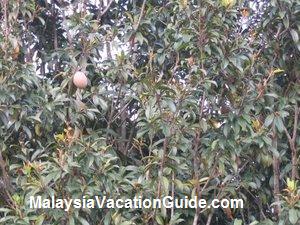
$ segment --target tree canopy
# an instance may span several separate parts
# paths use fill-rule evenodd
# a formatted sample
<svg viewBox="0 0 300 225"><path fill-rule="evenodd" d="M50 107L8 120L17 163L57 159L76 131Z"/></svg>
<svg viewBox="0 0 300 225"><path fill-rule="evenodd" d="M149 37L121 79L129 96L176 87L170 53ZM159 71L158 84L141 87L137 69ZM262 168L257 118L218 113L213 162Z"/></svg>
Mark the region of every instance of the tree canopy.
<svg viewBox="0 0 300 225"><path fill-rule="evenodd" d="M299 153L300 149L299 121L300 107L300 2L296 0L125 0L27 0L1 0L0 65L0 225L25 224L36 225L49 224L116 225L145 224L173 225L177 224L236 225L247 224L284 225L300 223ZM72 208L68 211L57 209L31 209L28 205L29 197L34 195L63 197L70 199L103 195L123 199L138 196L157 198L168 195L177 197L196 196L210 200L216 198L242 198L245 204L243 209L124 209L80 209ZM82 72L89 78L87 87L80 89L74 85L73 78L77 70Z"/></svg>

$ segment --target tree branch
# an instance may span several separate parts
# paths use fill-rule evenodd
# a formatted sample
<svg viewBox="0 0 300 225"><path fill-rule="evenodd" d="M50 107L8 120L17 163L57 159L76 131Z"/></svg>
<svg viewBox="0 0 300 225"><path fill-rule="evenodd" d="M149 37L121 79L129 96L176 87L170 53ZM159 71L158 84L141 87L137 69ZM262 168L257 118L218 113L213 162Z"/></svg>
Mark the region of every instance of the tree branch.
<svg viewBox="0 0 300 225"><path fill-rule="evenodd" d="M273 183L273 194L275 202L274 209L274 213L277 219L280 215L280 200L279 196L280 192L280 161L278 157L274 154L273 155L273 172L274 176ZM276 149L277 149L277 136L274 122L273 124L272 127L272 147Z"/></svg>
<svg viewBox="0 0 300 225"><path fill-rule="evenodd" d="M105 9L101 12L99 18L100 16L100 18L106 14L114 0L110 0L110 1L107 5Z"/></svg>
<svg viewBox="0 0 300 225"><path fill-rule="evenodd" d="M298 161L297 156L296 139L298 126L298 119L300 111L300 108L296 105L295 104L294 121L293 126L292 137L289 133L286 126L284 126L284 130L288 139L290 148L291 149L292 165L292 179L295 180L295 178L298 178L298 174L297 161Z"/></svg>
<svg viewBox="0 0 300 225"><path fill-rule="evenodd" d="M0 150L0 166L2 174L4 185L7 190L10 190L10 184L8 172L6 170L6 163L2 155L2 153Z"/></svg>
<svg viewBox="0 0 300 225"><path fill-rule="evenodd" d="M295 109L294 122L293 133L292 140L295 144L296 137L297 135L298 123L298 119L300 111L300 106L299 108L296 104Z"/></svg>
<svg viewBox="0 0 300 225"><path fill-rule="evenodd" d="M142 6L140 14L138 20L137 24L135 26L134 30L136 31L138 28L141 22L142 17L145 9L146 0L144 0Z"/></svg>

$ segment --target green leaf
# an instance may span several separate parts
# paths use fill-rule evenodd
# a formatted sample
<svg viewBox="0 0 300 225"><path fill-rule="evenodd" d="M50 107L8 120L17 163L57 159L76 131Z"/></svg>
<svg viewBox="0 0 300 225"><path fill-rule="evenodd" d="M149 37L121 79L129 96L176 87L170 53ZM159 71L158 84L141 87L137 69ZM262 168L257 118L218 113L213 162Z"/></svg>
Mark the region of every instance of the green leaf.
<svg viewBox="0 0 300 225"><path fill-rule="evenodd" d="M43 26L45 25L45 21L42 17L38 16L37 18L38 18Z"/></svg>
<svg viewBox="0 0 300 225"><path fill-rule="evenodd" d="M274 114L270 114L270 116L269 114L265 120L264 126L267 127L269 127L272 123L274 119Z"/></svg>
<svg viewBox="0 0 300 225"><path fill-rule="evenodd" d="M272 139L267 136L263 136L262 138L267 145L270 146L272 145Z"/></svg>
<svg viewBox="0 0 300 225"><path fill-rule="evenodd" d="M156 222L160 225L164 225L164 221L161 215L157 214L155 220L156 218Z"/></svg>
<svg viewBox="0 0 300 225"><path fill-rule="evenodd" d="M283 20L283 23L286 29L290 28L289 27L289 19L285 17Z"/></svg>
<svg viewBox="0 0 300 225"><path fill-rule="evenodd" d="M72 215L69 219L68 224L69 225L75 225L75 222L73 217Z"/></svg>
<svg viewBox="0 0 300 225"><path fill-rule="evenodd" d="M249 187L250 187L254 189L257 189L257 184L254 182L250 182L248 183Z"/></svg>
<svg viewBox="0 0 300 225"><path fill-rule="evenodd" d="M260 223L258 221L254 221L249 224L250 225L256 225Z"/></svg>
<svg viewBox="0 0 300 225"><path fill-rule="evenodd" d="M11 209L5 208L0 208L0 212L4 213L8 213L12 211Z"/></svg>
<svg viewBox="0 0 300 225"><path fill-rule="evenodd" d="M214 140L211 145L212 150L215 150L219 141L218 139L216 140Z"/></svg>
<svg viewBox="0 0 300 225"><path fill-rule="evenodd" d="M145 42L146 43L147 43L147 39L143 37L145 36L141 35L143 34L139 32L136 33L136 38L139 43L142 44L143 44L144 40Z"/></svg>
<svg viewBox="0 0 300 225"><path fill-rule="evenodd" d="M182 36L182 40L185 42L190 42L190 40L191 40L193 36L192 35L184 34Z"/></svg>
<svg viewBox="0 0 300 225"><path fill-rule="evenodd" d="M29 128L25 126L22 126L23 131L24 130L30 140L32 138L32 134Z"/></svg>
<svg viewBox="0 0 300 225"><path fill-rule="evenodd" d="M294 42L297 43L298 43L299 39L299 34L298 36L297 30L296 32L293 28L292 30L291 28L290 33Z"/></svg>
<svg viewBox="0 0 300 225"><path fill-rule="evenodd" d="M108 106L106 102L103 98L100 97L98 100L99 100L100 107L105 111L107 110Z"/></svg>
<svg viewBox="0 0 300 225"><path fill-rule="evenodd" d="M175 213L172 217L170 221L169 222L170 225L172 225L181 224L179 223L186 221L184 219L180 219L180 214L179 213Z"/></svg>
<svg viewBox="0 0 300 225"><path fill-rule="evenodd" d="M171 129L169 125L164 123L163 125L162 123L162 128L163 134L166 136L164 137L169 137L171 134Z"/></svg>
<svg viewBox="0 0 300 225"><path fill-rule="evenodd" d="M124 222L123 222L119 225L133 225L134 223L130 221L126 221Z"/></svg>
<svg viewBox="0 0 300 225"><path fill-rule="evenodd" d="M78 218L78 219L81 223L83 225L90 225L88 221L85 219L81 217Z"/></svg>
<svg viewBox="0 0 300 225"><path fill-rule="evenodd" d="M208 128L207 123L204 119L201 119L200 123L200 127L204 133L205 132L206 132Z"/></svg>
<svg viewBox="0 0 300 225"><path fill-rule="evenodd" d="M165 54L158 54L157 59L157 60L159 64L159 65L163 65L165 60L166 56Z"/></svg>
<svg viewBox="0 0 300 225"><path fill-rule="evenodd" d="M278 117L275 117L274 124L275 122L275 125L277 128L279 132L283 132L284 130L284 126L282 118Z"/></svg>
<svg viewBox="0 0 300 225"><path fill-rule="evenodd" d="M223 70L226 69L229 64L229 62L225 57L222 61L221 66Z"/></svg>
<svg viewBox="0 0 300 225"><path fill-rule="evenodd" d="M292 224L296 224L298 220L298 213L296 209L293 208L289 210L289 220Z"/></svg>
<svg viewBox="0 0 300 225"><path fill-rule="evenodd" d="M168 178L163 176L162 179L162 183L164 191L167 193L169 189L169 183L170 183L168 179Z"/></svg>
<svg viewBox="0 0 300 225"><path fill-rule="evenodd" d="M229 137L228 136L230 129L230 125L227 123L226 123L223 130L223 133L225 137Z"/></svg>
<svg viewBox="0 0 300 225"><path fill-rule="evenodd" d="M184 185L181 180L177 179L176 180L175 178L174 183L177 189L178 188L181 192L184 188Z"/></svg>
<svg viewBox="0 0 300 225"><path fill-rule="evenodd" d="M176 106L172 100L170 99L169 99L165 102L167 102L167 104L171 111L172 112L174 113L176 110Z"/></svg>
<svg viewBox="0 0 300 225"><path fill-rule="evenodd" d="M270 146L269 150L273 153L276 158L278 158L280 155L277 149L271 146Z"/></svg>
<svg viewBox="0 0 300 225"><path fill-rule="evenodd" d="M278 95L274 93L266 93L265 96L273 97L273 98L277 99L278 97Z"/></svg>
<svg viewBox="0 0 300 225"><path fill-rule="evenodd" d="M44 215L40 215L40 217L39 215L36 221L35 220L35 225L42 225L44 221L45 217Z"/></svg>
<svg viewBox="0 0 300 225"><path fill-rule="evenodd" d="M242 225L242 220L239 219L235 219L234 224L235 225Z"/></svg>

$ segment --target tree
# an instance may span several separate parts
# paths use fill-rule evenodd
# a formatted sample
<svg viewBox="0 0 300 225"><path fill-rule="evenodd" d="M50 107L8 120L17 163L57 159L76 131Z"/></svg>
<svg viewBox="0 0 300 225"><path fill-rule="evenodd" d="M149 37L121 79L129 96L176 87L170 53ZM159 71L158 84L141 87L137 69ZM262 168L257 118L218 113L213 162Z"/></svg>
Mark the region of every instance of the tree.
<svg viewBox="0 0 300 225"><path fill-rule="evenodd" d="M3 0L1 4L0 65L0 203L0 224L194 224L298 224L300 216L300 192L297 183L299 179L299 57L300 52L299 37L299 2L290 0L278 1L239 1L234 4L207 0L199 1L167 1L163 0L139 1L33 1L13 1ZM30 196L39 196L46 198L52 197L72 199L76 198L87 199L96 195L123 199L141 196L145 198L161 198L168 195L179 198L196 196L211 201L215 198L242 198L245 203L245 209L177 209L173 208L151 209L83 209L72 207L67 211L56 209L30 209L28 203ZM87 75L89 83L85 89L77 89L73 82L73 76L76 71L81 71Z"/></svg>

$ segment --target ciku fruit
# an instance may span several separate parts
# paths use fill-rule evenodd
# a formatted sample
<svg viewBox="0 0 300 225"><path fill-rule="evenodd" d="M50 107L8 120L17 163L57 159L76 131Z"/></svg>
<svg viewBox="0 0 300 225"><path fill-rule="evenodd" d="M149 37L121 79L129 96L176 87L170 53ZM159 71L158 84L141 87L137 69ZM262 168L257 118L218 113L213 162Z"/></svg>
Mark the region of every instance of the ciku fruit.
<svg viewBox="0 0 300 225"><path fill-rule="evenodd" d="M78 71L74 74L73 78L73 82L76 87L80 89L84 89L87 85L88 84L88 80L84 72Z"/></svg>

